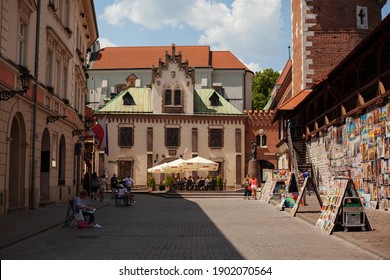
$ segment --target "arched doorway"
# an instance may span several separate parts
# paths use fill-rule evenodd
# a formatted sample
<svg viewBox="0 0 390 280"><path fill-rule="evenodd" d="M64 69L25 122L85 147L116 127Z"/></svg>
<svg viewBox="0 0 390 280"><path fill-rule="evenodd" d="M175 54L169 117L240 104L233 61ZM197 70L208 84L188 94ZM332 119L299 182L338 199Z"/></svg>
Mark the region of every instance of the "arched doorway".
<svg viewBox="0 0 390 280"><path fill-rule="evenodd" d="M263 174L263 169L275 169L275 168L274 164L271 163L267 161L263 160L259 160L260 174L259 173L260 181L260 182L264 182L265 178L262 177L264 177Z"/></svg>
<svg viewBox="0 0 390 280"><path fill-rule="evenodd" d="M10 133L10 149L8 161L9 170L8 171L8 179L9 203L8 210L12 210L26 207L25 199L26 171L26 131L24 122L22 114L17 113L12 121Z"/></svg>
<svg viewBox="0 0 390 280"><path fill-rule="evenodd" d="M42 136L41 155L40 176L40 202L49 201L50 199L50 194L49 190L50 182L50 161L51 163L50 154L50 136L49 132L47 128L44 129Z"/></svg>

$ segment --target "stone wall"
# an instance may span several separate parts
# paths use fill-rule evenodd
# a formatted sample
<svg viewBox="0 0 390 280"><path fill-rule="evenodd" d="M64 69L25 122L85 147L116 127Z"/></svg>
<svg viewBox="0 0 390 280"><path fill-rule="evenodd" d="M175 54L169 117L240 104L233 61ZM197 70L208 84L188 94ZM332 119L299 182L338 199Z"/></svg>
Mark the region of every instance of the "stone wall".
<svg viewBox="0 0 390 280"><path fill-rule="evenodd" d="M327 153L325 147L325 142L323 136L318 136L320 137L315 137L311 138L309 142L307 142L307 150L309 154L315 175L319 174L319 189L322 186L328 186L331 177L330 168L330 163L327 157Z"/></svg>

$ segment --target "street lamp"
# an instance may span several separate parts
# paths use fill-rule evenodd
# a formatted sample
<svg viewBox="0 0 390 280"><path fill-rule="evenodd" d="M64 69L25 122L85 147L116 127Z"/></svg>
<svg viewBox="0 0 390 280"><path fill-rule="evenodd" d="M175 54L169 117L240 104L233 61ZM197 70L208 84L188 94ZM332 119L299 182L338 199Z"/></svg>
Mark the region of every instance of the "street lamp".
<svg viewBox="0 0 390 280"><path fill-rule="evenodd" d="M16 94L19 94L23 96L29 88L30 85L31 75L30 75L28 70L24 70L20 76L23 90L19 90L3 91L0 92L0 101L5 100L7 100L11 98Z"/></svg>

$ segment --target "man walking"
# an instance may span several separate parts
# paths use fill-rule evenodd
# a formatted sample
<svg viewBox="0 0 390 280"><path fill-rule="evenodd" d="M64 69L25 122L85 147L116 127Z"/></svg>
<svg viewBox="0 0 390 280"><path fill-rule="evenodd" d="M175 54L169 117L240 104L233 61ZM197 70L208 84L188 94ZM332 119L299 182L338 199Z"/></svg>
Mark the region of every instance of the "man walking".
<svg viewBox="0 0 390 280"><path fill-rule="evenodd" d="M116 175L117 174L113 174L113 176L111 178L111 186L112 194L112 198L115 199L117 190L118 183L118 179Z"/></svg>

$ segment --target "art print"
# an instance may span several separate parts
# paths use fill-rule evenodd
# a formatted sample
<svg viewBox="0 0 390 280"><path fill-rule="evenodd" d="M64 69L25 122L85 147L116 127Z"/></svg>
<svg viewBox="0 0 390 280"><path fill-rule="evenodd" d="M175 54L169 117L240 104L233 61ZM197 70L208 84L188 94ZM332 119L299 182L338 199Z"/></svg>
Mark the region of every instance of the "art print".
<svg viewBox="0 0 390 280"><path fill-rule="evenodd" d="M385 150L384 137L382 136L378 136L376 137L377 153L377 157L380 158L384 158L385 156Z"/></svg>
<svg viewBox="0 0 390 280"><path fill-rule="evenodd" d="M379 109L381 110L380 117L380 122L385 121L386 121L387 113L387 108L388 107L384 106Z"/></svg>
<svg viewBox="0 0 390 280"><path fill-rule="evenodd" d="M373 118L373 122L374 124L378 124L380 121L381 109L379 108L376 109L372 111Z"/></svg>
<svg viewBox="0 0 390 280"><path fill-rule="evenodd" d="M386 137L390 137L390 121L389 119L386 123L385 133Z"/></svg>

